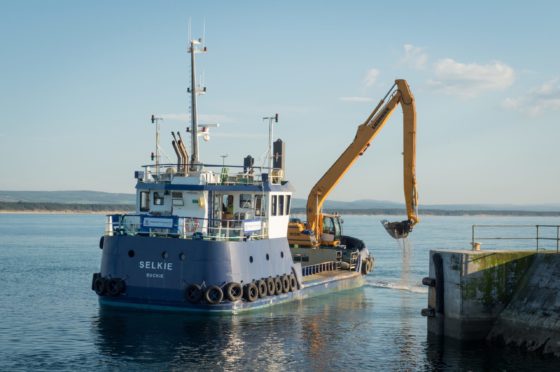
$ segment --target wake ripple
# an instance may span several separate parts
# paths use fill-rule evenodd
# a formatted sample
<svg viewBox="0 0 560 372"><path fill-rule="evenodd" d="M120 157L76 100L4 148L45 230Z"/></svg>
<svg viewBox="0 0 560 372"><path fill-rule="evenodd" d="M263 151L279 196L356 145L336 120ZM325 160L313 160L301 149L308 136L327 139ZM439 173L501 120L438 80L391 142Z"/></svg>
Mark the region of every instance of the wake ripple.
<svg viewBox="0 0 560 372"><path fill-rule="evenodd" d="M417 293L424 293L422 294L428 293L428 288L424 286L419 284L415 285L410 285L410 284L395 282L381 281L376 281L365 283L365 287L376 288L383 288L387 289L404 291L408 292Z"/></svg>

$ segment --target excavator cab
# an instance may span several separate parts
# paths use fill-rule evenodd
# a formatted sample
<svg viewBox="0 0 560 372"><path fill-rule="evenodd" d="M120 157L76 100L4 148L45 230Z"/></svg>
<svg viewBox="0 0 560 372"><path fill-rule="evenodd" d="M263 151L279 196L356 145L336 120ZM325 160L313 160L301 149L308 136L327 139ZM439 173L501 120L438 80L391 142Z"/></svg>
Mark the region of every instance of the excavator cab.
<svg viewBox="0 0 560 372"><path fill-rule="evenodd" d="M325 242L340 242L342 234L341 220L340 215L336 214L323 214L323 220L322 229L321 240Z"/></svg>
<svg viewBox="0 0 560 372"><path fill-rule="evenodd" d="M382 220L381 222L385 228L389 235L395 239L402 239L406 238L411 231L412 231L413 225L412 221L408 220L403 221L399 222L398 221L394 222L390 222L386 220Z"/></svg>

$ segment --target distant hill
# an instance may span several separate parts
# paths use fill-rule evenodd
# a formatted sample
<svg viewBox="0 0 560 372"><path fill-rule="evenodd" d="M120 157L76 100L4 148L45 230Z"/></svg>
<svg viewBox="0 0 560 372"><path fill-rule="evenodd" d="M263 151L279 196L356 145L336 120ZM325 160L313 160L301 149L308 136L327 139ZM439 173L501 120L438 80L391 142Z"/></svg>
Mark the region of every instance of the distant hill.
<svg viewBox="0 0 560 372"><path fill-rule="evenodd" d="M91 205L95 204L112 205L135 205L135 194L113 193L90 191L0 191L0 202L7 202L72 204L86 204ZM522 211L539 212L560 212L560 203L552 204L447 204L419 205L420 213L428 213L436 211L448 212L457 211L465 211L476 212L493 211L518 212ZM401 211L405 208L403 203L366 199L345 202L341 201L327 200L324 205L324 210L337 211L348 211L387 210ZM299 210L305 210L306 199L294 198L292 202L292 208Z"/></svg>
<svg viewBox="0 0 560 372"><path fill-rule="evenodd" d="M327 200L324 205L324 208L329 209L388 209L400 209L404 208L404 204L389 201L367 200L361 199L363 200L350 201L352 202L339 201ZM292 204L293 208L305 208L307 200L305 199L294 198Z"/></svg>
<svg viewBox="0 0 560 372"><path fill-rule="evenodd" d="M485 211L523 211L546 212L560 212L560 204L555 203L551 204L461 204L433 204L425 205L423 204L419 206L420 212L429 210L433 211L437 210L442 211L474 211L478 212ZM356 210L379 209L405 209L404 203L364 199L348 202L327 200L324 205L324 209L335 210ZM306 203L306 199L295 198L292 204L293 208L305 208Z"/></svg>
<svg viewBox="0 0 560 372"><path fill-rule="evenodd" d="M135 205L135 194L113 193L90 191L0 191L0 201L5 202L19 202L42 203L82 204L114 204L123 205L128 204Z"/></svg>

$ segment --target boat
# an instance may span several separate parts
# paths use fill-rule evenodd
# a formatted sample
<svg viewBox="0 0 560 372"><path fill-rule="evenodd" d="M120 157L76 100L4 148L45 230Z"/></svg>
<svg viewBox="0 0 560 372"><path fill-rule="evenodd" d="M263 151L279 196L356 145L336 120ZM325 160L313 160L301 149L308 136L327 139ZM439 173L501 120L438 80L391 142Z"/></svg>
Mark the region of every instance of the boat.
<svg viewBox="0 0 560 372"><path fill-rule="evenodd" d="M199 160L199 137L208 135L209 125L197 123L197 97L207 90L197 85L195 77L195 55L207 51L200 40L190 40L189 51L191 58L191 85L190 89L191 123L185 135L190 135L190 155L180 132L173 133L172 145L177 157L176 164L162 163L159 152L159 117L152 115L152 122L156 124L156 153L151 155L153 162L134 173L136 181L136 208L134 213L107 215L104 235L100 238L101 260L100 271L93 274L91 288L98 295L101 306L213 313L237 313L363 286L365 275L373 269L373 258L362 240L347 237L342 244L311 248L302 253L302 247L290 246L287 237L294 189L285 176L285 145L280 139L272 142L272 127L279 115L269 116L269 149L267 165L257 166L253 157L247 155L239 165L205 164Z"/></svg>

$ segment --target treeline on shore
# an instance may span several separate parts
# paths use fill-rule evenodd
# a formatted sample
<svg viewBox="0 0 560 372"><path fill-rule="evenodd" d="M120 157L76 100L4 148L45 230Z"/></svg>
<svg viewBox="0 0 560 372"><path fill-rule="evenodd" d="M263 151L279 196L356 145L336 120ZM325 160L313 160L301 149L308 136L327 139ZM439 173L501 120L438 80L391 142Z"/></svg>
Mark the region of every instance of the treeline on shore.
<svg viewBox="0 0 560 372"><path fill-rule="evenodd" d="M130 212L135 210L134 205L126 204L89 204L67 203L31 202L10 202L0 201L0 211L9 212L74 212L78 213L113 212ZM420 209L420 215L449 216L480 215L505 216L537 216L560 217L560 211L535 211L513 210L453 210L431 209ZM343 215L406 215L405 209L391 208L370 208L368 209L324 209L324 213L339 213ZM292 208L292 213L297 214L305 214L305 208Z"/></svg>
<svg viewBox="0 0 560 372"><path fill-rule="evenodd" d="M0 211L27 212L87 212L91 213L108 211L106 212L133 211L135 209L134 205L124 204L86 204L37 202L8 202L0 201Z"/></svg>

